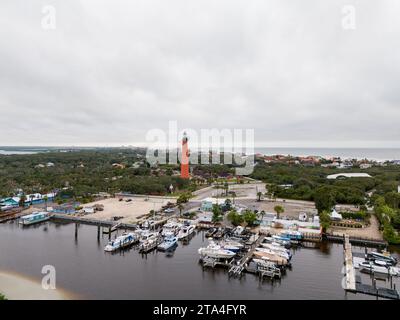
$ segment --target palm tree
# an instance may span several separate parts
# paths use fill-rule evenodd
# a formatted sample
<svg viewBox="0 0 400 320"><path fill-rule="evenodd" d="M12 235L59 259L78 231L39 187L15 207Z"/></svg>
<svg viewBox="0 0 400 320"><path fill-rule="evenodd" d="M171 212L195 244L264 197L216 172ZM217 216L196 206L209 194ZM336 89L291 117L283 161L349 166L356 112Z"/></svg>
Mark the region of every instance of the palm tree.
<svg viewBox="0 0 400 320"><path fill-rule="evenodd" d="M181 203L178 204L178 209L181 217L182 214L182 210L184 209L184 205Z"/></svg>
<svg viewBox="0 0 400 320"><path fill-rule="evenodd" d="M281 218L280 217L280 214L284 212L285 210L283 209L285 208L279 205L278 205L274 207L274 210L277 214L277 219Z"/></svg>
<svg viewBox="0 0 400 320"><path fill-rule="evenodd" d="M226 181L225 180L224 187L225 191L225 195L228 196L229 186L228 182Z"/></svg>

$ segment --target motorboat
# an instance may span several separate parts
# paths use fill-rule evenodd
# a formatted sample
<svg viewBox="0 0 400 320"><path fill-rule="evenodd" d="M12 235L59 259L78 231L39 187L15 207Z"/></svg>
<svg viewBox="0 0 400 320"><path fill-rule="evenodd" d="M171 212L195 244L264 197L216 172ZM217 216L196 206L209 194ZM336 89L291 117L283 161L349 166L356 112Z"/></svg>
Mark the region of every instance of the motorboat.
<svg viewBox="0 0 400 320"><path fill-rule="evenodd" d="M218 259L229 259L235 256L237 254L236 253L229 250L225 249L218 245L212 244L207 247L198 249L198 253L203 257L208 257Z"/></svg>
<svg viewBox="0 0 400 320"><path fill-rule="evenodd" d="M181 228L177 236L178 240L181 240L186 238L190 236L195 230L195 226L193 225L186 225L182 227Z"/></svg>
<svg viewBox="0 0 400 320"><path fill-rule="evenodd" d="M179 231L182 226L183 225L175 222L168 222L168 223L164 225L161 234L163 236L167 236L171 234L177 235Z"/></svg>
<svg viewBox="0 0 400 320"><path fill-rule="evenodd" d="M225 230L223 228L219 228L214 234L213 237L217 239L218 239L223 237L225 233Z"/></svg>
<svg viewBox="0 0 400 320"><path fill-rule="evenodd" d="M276 254L269 253L256 250L253 254L256 258L260 258L268 261L273 262L279 265L286 265L288 264L288 260Z"/></svg>
<svg viewBox="0 0 400 320"><path fill-rule="evenodd" d="M233 234L237 236L238 236L242 235L245 229L243 229L245 228L241 226L237 226L233 231Z"/></svg>
<svg viewBox="0 0 400 320"><path fill-rule="evenodd" d="M159 233L155 232L151 232L147 230L146 230L140 234L139 242L142 243L146 242L153 239L158 239L159 235Z"/></svg>
<svg viewBox="0 0 400 320"><path fill-rule="evenodd" d="M166 251L170 249L176 245L178 240L176 236L167 236L162 243L158 245L157 249L161 251Z"/></svg>
<svg viewBox="0 0 400 320"><path fill-rule="evenodd" d="M397 258L394 257L390 255L390 253L386 251L380 252L382 253L374 251L366 254L366 259L369 260L377 260L384 261L389 264L392 265L396 265L398 262Z"/></svg>
<svg viewBox="0 0 400 320"><path fill-rule="evenodd" d="M133 244L138 241L137 235L133 233L125 233L113 240L108 242L109 243L105 246L104 251L110 252L118 250Z"/></svg>
<svg viewBox="0 0 400 320"><path fill-rule="evenodd" d="M265 240L266 242L270 242L270 243L274 242L286 247L287 248L291 246L291 244L290 240L285 240L282 238L278 236L273 236L271 237L266 237Z"/></svg>
<svg viewBox="0 0 400 320"><path fill-rule="evenodd" d="M260 245L264 248L271 250L278 253L281 253L288 256L288 259L291 259L292 255L289 250L278 244L278 245L271 243L261 243Z"/></svg>
<svg viewBox="0 0 400 320"><path fill-rule="evenodd" d="M301 240L302 238L302 233L298 232L300 231L292 230L286 230L282 232L281 232L280 236L284 238L286 238L290 240Z"/></svg>
<svg viewBox="0 0 400 320"><path fill-rule="evenodd" d="M279 251L272 250L268 248L257 248L254 250L264 252L271 254L274 254L286 259L286 260L290 260L291 258L290 256L287 252Z"/></svg>
<svg viewBox="0 0 400 320"><path fill-rule="evenodd" d="M208 238L213 236L217 231L217 229L215 228L210 228L205 234L206 237Z"/></svg>
<svg viewBox="0 0 400 320"><path fill-rule="evenodd" d="M19 224L21 224L25 226L34 224L46 221L50 219L51 218L51 214L48 212L32 212L34 213L24 216L22 216L19 221Z"/></svg>
<svg viewBox="0 0 400 320"><path fill-rule="evenodd" d="M155 235L157 236L152 236L141 242L139 246L139 251L143 253L146 253L156 248L160 243L161 238L159 234Z"/></svg>
<svg viewBox="0 0 400 320"><path fill-rule="evenodd" d="M360 271L363 271L369 273L377 273L384 274L392 276L399 276L399 270L400 269L389 266L389 267L377 265L369 261L364 261L366 262L361 262L359 265Z"/></svg>

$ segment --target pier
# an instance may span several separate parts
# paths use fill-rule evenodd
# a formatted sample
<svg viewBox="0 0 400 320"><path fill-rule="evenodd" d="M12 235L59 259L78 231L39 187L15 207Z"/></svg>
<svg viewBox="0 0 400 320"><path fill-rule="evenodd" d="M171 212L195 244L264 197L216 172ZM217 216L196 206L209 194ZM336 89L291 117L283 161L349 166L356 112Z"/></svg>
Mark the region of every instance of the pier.
<svg viewBox="0 0 400 320"><path fill-rule="evenodd" d="M246 265L249 260L253 255L255 250L263 241L265 237L265 235L259 235L258 239L252 244L246 254L239 260L237 264L232 266L229 270L229 272L228 272L230 276L241 277L242 273L245 269Z"/></svg>
<svg viewBox="0 0 400 320"><path fill-rule="evenodd" d="M381 288L376 286L376 280L373 274L371 276L373 277L372 280L373 285L363 284L360 276L356 276L356 272L354 267L353 260L352 245L351 247L349 236L345 234L344 239L344 252L345 274L344 288L346 292L359 293L375 296L375 297L380 298L399 300L400 298L399 294L395 287L393 288Z"/></svg>
<svg viewBox="0 0 400 320"><path fill-rule="evenodd" d="M53 214L51 218L52 220L56 220L68 222L72 222L90 225L94 225L100 227L104 227L109 228L108 232L112 232L118 229L135 230L139 227L138 226L134 224L121 223L121 222L117 223L114 221L107 221L92 219L73 216L62 214Z"/></svg>
<svg viewBox="0 0 400 320"><path fill-rule="evenodd" d="M383 247L387 247L388 243L386 241L377 239L368 238L354 237L349 237L348 235L338 235L326 234L326 239L333 242L338 242L343 243L345 242L345 238L346 236L349 238L349 242L352 244L366 246Z"/></svg>

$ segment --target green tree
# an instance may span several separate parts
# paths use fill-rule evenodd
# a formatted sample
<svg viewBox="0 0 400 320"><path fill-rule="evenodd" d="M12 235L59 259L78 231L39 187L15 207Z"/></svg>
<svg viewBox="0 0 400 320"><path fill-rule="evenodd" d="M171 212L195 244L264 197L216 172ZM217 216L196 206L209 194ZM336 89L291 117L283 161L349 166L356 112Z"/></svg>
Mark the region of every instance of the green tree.
<svg viewBox="0 0 400 320"><path fill-rule="evenodd" d="M222 220L222 212L220 206L216 204L214 204L212 209L213 215L212 220L215 224L216 223Z"/></svg>
<svg viewBox="0 0 400 320"><path fill-rule="evenodd" d="M400 203L400 193L393 191L385 194L384 197L386 204L390 206L391 208L395 209L399 209Z"/></svg>
<svg viewBox="0 0 400 320"><path fill-rule="evenodd" d="M277 214L277 219L280 219L280 214L284 212L285 211L284 207L280 205L276 205L274 208L274 210Z"/></svg>
<svg viewBox="0 0 400 320"><path fill-rule="evenodd" d="M5 297L6 296L0 293L0 300L7 300L7 298Z"/></svg>
<svg viewBox="0 0 400 320"><path fill-rule="evenodd" d="M320 213L324 211L331 211L332 208L335 204L335 196L330 188L326 186L324 186L316 189L314 193L314 197L315 205L318 211L318 213Z"/></svg>
<svg viewBox="0 0 400 320"><path fill-rule="evenodd" d="M238 214L236 210L231 210L227 216L227 219L235 226L242 224L244 221L243 216L239 214Z"/></svg>
<svg viewBox="0 0 400 320"><path fill-rule="evenodd" d="M250 226L254 225L255 221L257 221L257 214L254 212L250 210L246 210L243 214L243 218L246 223Z"/></svg>
<svg viewBox="0 0 400 320"><path fill-rule="evenodd" d="M178 209L181 217L182 214L182 210L184 209L184 207L183 203L179 202L181 203L178 203Z"/></svg>
<svg viewBox="0 0 400 320"><path fill-rule="evenodd" d="M325 210L321 212L320 211L319 216L320 224L322 228L322 232L323 230L324 234L329 227L331 223L330 214L330 212Z"/></svg>

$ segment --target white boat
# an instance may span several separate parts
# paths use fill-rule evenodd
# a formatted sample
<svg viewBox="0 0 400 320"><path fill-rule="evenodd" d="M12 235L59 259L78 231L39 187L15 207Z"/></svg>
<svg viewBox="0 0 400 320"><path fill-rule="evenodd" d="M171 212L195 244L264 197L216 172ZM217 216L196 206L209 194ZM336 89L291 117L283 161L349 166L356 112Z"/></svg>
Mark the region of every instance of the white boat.
<svg viewBox="0 0 400 320"><path fill-rule="evenodd" d="M38 223L49 220L51 218L51 214L48 212L34 212L34 213L24 216L20 218L19 223L23 225L31 225L37 223Z"/></svg>
<svg viewBox="0 0 400 320"><path fill-rule="evenodd" d="M238 252L245 246L239 242L231 240L224 240L220 242L219 241L219 246L224 249L229 250L233 252Z"/></svg>
<svg viewBox="0 0 400 320"><path fill-rule="evenodd" d="M133 233L126 233L128 234L123 234L115 239L109 242L105 248L104 249L105 251L110 252L126 247L134 243L138 240L137 236Z"/></svg>
<svg viewBox="0 0 400 320"><path fill-rule="evenodd" d="M164 225L161 234L163 236L168 236L171 234L177 235L179 231L182 226L182 224L174 222L168 222L168 223Z"/></svg>
<svg viewBox="0 0 400 320"><path fill-rule="evenodd" d="M389 275L394 276L399 276L399 272L398 268L381 266L371 263L373 262L366 261L365 262L361 262L359 265L360 271L363 271L369 273L377 273Z"/></svg>
<svg viewBox="0 0 400 320"><path fill-rule="evenodd" d="M291 260L289 259L291 258L287 252L277 251L272 250L267 248L257 248L254 250L267 253L273 255L277 255L287 260Z"/></svg>
<svg viewBox="0 0 400 320"><path fill-rule="evenodd" d="M367 259L372 260L377 260L384 261L392 265L396 265L398 261L397 260L395 257L391 256L389 252L385 251L381 252L373 252L367 253Z"/></svg>
<svg viewBox="0 0 400 320"><path fill-rule="evenodd" d="M288 250L282 246L278 244L278 245L271 243L261 243L261 246L264 248L269 249L273 251L278 253L278 252L288 256L289 259L291 259L291 255L292 256L289 250Z"/></svg>
<svg viewBox="0 0 400 320"><path fill-rule="evenodd" d="M157 239L159 237L159 233L155 232L151 232L146 230L140 234L140 238L139 239L140 243L144 243L145 242L153 239Z"/></svg>
<svg viewBox="0 0 400 320"><path fill-rule="evenodd" d="M139 247L139 251L143 253L143 252L146 253L154 249L160 244L161 240L161 239L160 235L156 234L156 236L153 236L153 235L140 243Z"/></svg>
<svg viewBox="0 0 400 320"><path fill-rule="evenodd" d="M199 249L198 252L202 257L208 257L218 259L229 259L237 255L233 252L229 250L224 249L218 246L207 246L209 247Z"/></svg>
<svg viewBox="0 0 400 320"><path fill-rule="evenodd" d="M236 235L241 235L243 233L245 229L241 226L237 226L233 231L233 234Z"/></svg>
<svg viewBox="0 0 400 320"><path fill-rule="evenodd" d="M178 240L181 240L186 238L195 231L195 226L193 225L187 225L189 226L185 226L181 227L181 228L177 236Z"/></svg>
<svg viewBox="0 0 400 320"><path fill-rule="evenodd" d="M170 237L166 237L162 243L157 246L158 250L165 251L169 250L177 244L177 237L173 236L168 236Z"/></svg>
<svg viewBox="0 0 400 320"><path fill-rule="evenodd" d="M290 241L280 239L279 237L277 238L273 236L274 237L267 237L264 239L266 242L273 243L277 243L283 246L288 247L291 245Z"/></svg>

